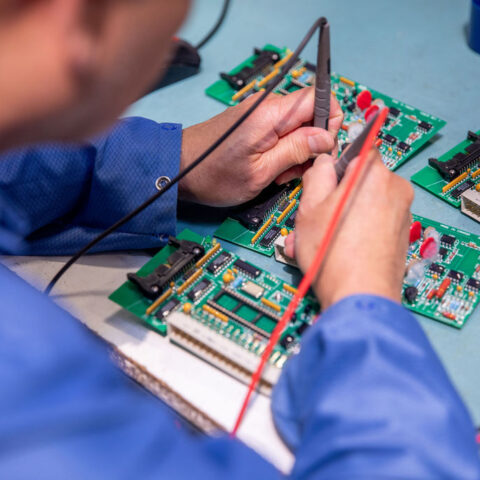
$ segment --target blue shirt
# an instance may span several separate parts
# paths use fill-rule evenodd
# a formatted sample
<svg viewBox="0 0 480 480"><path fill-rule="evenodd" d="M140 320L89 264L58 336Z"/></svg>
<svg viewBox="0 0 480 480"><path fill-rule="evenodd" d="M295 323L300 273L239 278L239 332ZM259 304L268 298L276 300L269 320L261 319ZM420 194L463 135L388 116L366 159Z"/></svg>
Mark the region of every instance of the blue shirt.
<svg viewBox="0 0 480 480"><path fill-rule="evenodd" d="M0 386L0 479L196 479L200 480L257 478L263 480L284 478L274 467L240 442L224 436L214 438L193 436L177 426L170 412L159 401L125 377L109 361L105 345L66 312L4 267L0 267ZM288 362L272 396L272 410L278 431L296 455L296 460L290 479L431 479L480 480L480 464L470 417L418 323L408 311L396 303L378 297L361 295L350 297L329 308L304 337L301 353ZM46 254L70 253L152 194L157 176L173 176L178 170L182 132L178 125L159 124L143 119L131 119L121 122L111 133L83 146L48 146L25 149L5 155L0 164L1 204L0 247L4 252ZM161 247L167 235L175 233L176 190L169 194L100 245L98 249Z"/></svg>

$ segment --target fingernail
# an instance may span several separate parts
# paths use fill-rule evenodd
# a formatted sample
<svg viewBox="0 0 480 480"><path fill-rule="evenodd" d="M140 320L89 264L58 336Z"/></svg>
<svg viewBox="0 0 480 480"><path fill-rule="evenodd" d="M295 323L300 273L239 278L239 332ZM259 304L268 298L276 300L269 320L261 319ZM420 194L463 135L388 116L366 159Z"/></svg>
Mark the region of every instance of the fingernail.
<svg viewBox="0 0 480 480"><path fill-rule="evenodd" d="M309 148L313 154L317 154L324 153L330 151L333 147L333 140L327 132L327 135L323 134L320 134L309 136L307 140L308 140Z"/></svg>

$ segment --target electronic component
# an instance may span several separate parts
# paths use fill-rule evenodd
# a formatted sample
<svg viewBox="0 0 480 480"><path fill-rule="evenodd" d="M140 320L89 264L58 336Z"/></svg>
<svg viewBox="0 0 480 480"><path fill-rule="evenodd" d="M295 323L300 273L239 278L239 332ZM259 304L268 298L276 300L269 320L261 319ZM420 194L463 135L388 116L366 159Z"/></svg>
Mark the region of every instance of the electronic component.
<svg viewBox="0 0 480 480"><path fill-rule="evenodd" d="M251 276L255 278L257 278L260 274L261 273L259 269L248 263L240 259L239 259L234 262L234 266L238 269Z"/></svg>
<svg viewBox="0 0 480 480"><path fill-rule="evenodd" d="M286 334L281 338L280 343L280 345L286 350L294 343L295 339L292 334Z"/></svg>
<svg viewBox="0 0 480 480"><path fill-rule="evenodd" d="M420 239L422 234L422 225L419 221L415 221L410 225L409 236L409 243L413 243Z"/></svg>
<svg viewBox="0 0 480 480"><path fill-rule="evenodd" d="M416 287L412 286L408 286L408 287L404 289L404 296L408 303L414 303L417 297L418 293L418 291Z"/></svg>
<svg viewBox="0 0 480 480"><path fill-rule="evenodd" d="M460 281L462 280L464 276L461 272L453 270L450 270L448 274L448 277L456 281Z"/></svg>
<svg viewBox="0 0 480 480"><path fill-rule="evenodd" d="M395 144L397 142L397 138L389 134L384 134L383 136L383 140L391 145Z"/></svg>
<svg viewBox="0 0 480 480"><path fill-rule="evenodd" d="M130 273L127 275L128 279L140 289L144 295L150 298L155 298L164 291L166 287L194 262L200 259L205 253L203 246L197 243L186 240L178 240L173 237L169 237L168 245L174 247L175 251L167 258L165 263L158 266L153 272L146 276Z"/></svg>
<svg viewBox="0 0 480 480"><path fill-rule="evenodd" d="M451 196L457 199L461 197L462 194L471 188L475 186L475 184L472 180L468 179L465 181L456 188L451 192L450 193Z"/></svg>
<svg viewBox="0 0 480 480"><path fill-rule="evenodd" d="M262 239L259 244L263 246L264 247L270 247L278 236L279 236L281 228L277 226L273 226Z"/></svg>
<svg viewBox="0 0 480 480"><path fill-rule="evenodd" d="M301 325L297 327L296 331L299 336L303 335L307 329L308 329L310 325L307 323L302 323Z"/></svg>
<svg viewBox="0 0 480 480"><path fill-rule="evenodd" d="M221 271L222 267L233 257L227 252L223 251L208 265L207 270L215 275L220 269Z"/></svg>
<svg viewBox="0 0 480 480"><path fill-rule="evenodd" d="M428 132L429 131L432 129L432 124L429 123L425 121L420 121L418 125L419 128L423 130Z"/></svg>
<svg viewBox="0 0 480 480"><path fill-rule="evenodd" d="M296 209L285 222L286 227L293 229L295 225Z"/></svg>
<svg viewBox="0 0 480 480"><path fill-rule="evenodd" d="M295 181L282 187L271 186L262 193L260 203L255 200L239 206L230 211L229 215L215 232L217 237L250 249L258 253L270 256L274 254L274 244L279 235L288 235L288 228L293 228L294 220L298 206L298 201L302 192L302 182ZM255 229L250 228L253 224L257 225ZM273 195L268 199L268 194Z"/></svg>
<svg viewBox="0 0 480 480"><path fill-rule="evenodd" d="M438 158L432 158L425 167L411 177L413 182L455 207L460 208L463 213L480 222L480 130L475 133L469 131L466 139Z"/></svg>
<svg viewBox="0 0 480 480"><path fill-rule="evenodd" d="M285 236L281 236L277 238L274 244L275 261L296 267L298 266L295 259L288 257L285 253Z"/></svg>
<svg viewBox="0 0 480 480"><path fill-rule="evenodd" d="M480 183L477 183L477 190L469 190L461 195L461 211L475 220L480 222Z"/></svg>
<svg viewBox="0 0 480 480"><path fill-rule="evenodd" d="M389 114L390 116L395 118L399 116L401 112L398 108L394 107L390 107L389 110Z"/></svg>
<svg viewBox="0 0 480 480"><path fill-rule="evenodd" d="M165 319L180 303L179 299L173 298L170 300L155 313L155 316L159 319Z"/></svg>
<svg viewBox="0 0 480 480"><path fill-rule="evenodd" d="M444 259L448 252L448 250L446 248L442 247L440 247L438 252L441 258Z"/></svg>
<svg viewBox="0 0 480 480"><path fill-rule="evenodd" d="M225 250L216 240L185 230L142 267L137 274L144 276L151 274L161 265L165 265L184 240L201 246L204 254L188 267L189 275L184 278L183 272L170 282L168 287L155 301L148 297L129 280L110 296L111 299L132 313L162 335L168 335L170 340L242 381L248 382L260 358L272 333L285 310L287 299L297 290L268 272L243 261L234 254ZM282 337L283 341L276 345L268 362L267 377L263 377L261 392L269 393L285 361L293 353L302 333L314 320L319 309L318 302L311 296L307 296L300 303L297 310L298 314L292 319ZM229 276L229 282L224 282L225 274ZM217 265L210 270L210 265Z"/></svg>
<svg viewBox="0 0 480 480"><path fill-rule="evenodd" d="M475 290L479 290L480 288L480 280L473 278L471 278L467 281L466 286L467 287Z"/></svg>
<svg viewBox="0 0 480 480"><path fill-rule="evenodd" d="M257 299L261 297L264 293L265 289L262 287L251 281L247 281L241 286L240 290L245 293Z"/></svg>
<svg viewBox="0 0 480 480"><path fill-rule="evenodd" d="M406 143L402 141L400 141L396 147L404 153L408 152L410 150L410 146Z"/></svg>
<svg viewBox="0 0 480 480"><path fill-rule="evenodd" d="M453 246L455 242L455 238L453 235L443 234L440 239L441 243L443 243L449 246Z"/></svg>
<svg viewBox="0 0 480 480"><path fill-rule="evenodd" d="M203 279L195 285L190 291L187 295L187 296L190 300L195 301L202 296L205 292L210 287L211 283L208 279Z"/></svg>
<svg viewBox="0 0 480 480"><path fill-rule="evenodd" d="M259 196L231 212L231 217L238 221L247 228L254 231L258 230L266 220L269 213L286 195L290 189L290 185L279 186L275 184L272 184L264 190L262 192Z"/></svg>
<svg viewBox="0 0 480 480"><path fill-rule="evenodd" d="M474 140L462 151L456 152L450 160L442 160L433 158L429 159L429 165L436 169L445 180L452 180L454 179L471 167L480 159L480 135L472 132L468 132L467 140Z"/></svg>
<svg viewBox="0 0 480 480"><path fill-rule="evenodd" d="M332 73L331 78L331 89L339 102L344 113L344 125L350 127L355 124L365 124L374 113L386 106L390 111L387 123L383 127L383 133L394 136L398 143L402 142L402 147L394 150L388 142L377 145L388 168L394 170L406 161L424 145L445 125L444 121L401 102L338 74ZM278 64L289 57L290 51L286 48L281 48L271 45L266 45L263 50L276 51L281 59L275 63L270 63L254 76L248 74L240 90L231 84L232 78L222 78L207 88L206 94L230 106L236 105L253 93L260 91L278 74L279 70ZM278 94L285 95L315 83L316 69L314 65L299 59L287 73L281 83L273 91ZM261 54L259 49L255 54L231 70L228 74L232 77L243 71L245 67L251 68L255 60ZM344 145L349 137L349 133L353 134L356 127L351 132L342 129L339 133L339 146Z"/></svg>
<svg viewBox="0 0 480 480"><path fill-rule="evenodd" d="M368 90L362 90L358 95L356 101L357 106L362 110L364 110L368 108L371 104L372 100L372 93Z"/></svg>
<svg viewBox="0 0 480 480"><path fill-rule="evenodd" d="M434 273L441 274L443 274L445 270L445 267L437 263L432 263L429 268L430 271Z"/></svg>
<svg viewBox="0 0 480 480"><path fill-rule="evenodd" d="M261 50L255 48L254 51L255 58L249 62L249 64L244 66L237 72L232 74L222 73L220 75L222 79L228 82L230 86L236 90L240 90L244 87L264 69L269 66L273 66L280 58L279 54L276 52L266 48Z"/></svg>

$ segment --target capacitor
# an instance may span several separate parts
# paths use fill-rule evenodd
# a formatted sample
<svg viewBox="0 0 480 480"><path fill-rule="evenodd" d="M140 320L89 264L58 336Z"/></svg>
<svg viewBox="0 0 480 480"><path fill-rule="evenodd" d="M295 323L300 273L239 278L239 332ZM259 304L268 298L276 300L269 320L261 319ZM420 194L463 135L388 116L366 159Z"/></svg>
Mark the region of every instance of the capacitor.
<svg viewBox="0 0 480 480"><path fill-rule="evenodd" d="M407 285L416 286L422 281L425 276L425 269L426 265L424 261L416 260L412 260L408 265L406 271L406 275L404 281Z"/></svg>
<svg viewBox="0 0 480 480"><path fill-rule="evenodd" d="M372 105L374 105L378 107L381 111L384 107L385 109L385 104L383 100L379 98L377 98L372 101Z"/></svg>
<svg viewBox="0 0 480 480"><path fill-rule="evenodd" d="M353 123L349 126L348 135L348 139L349 143L351 143L361 134L364 129L364 125L363 125L359 123Z"/></svg>
<svg viewBox="0 0 480 480"><path fill-rule="evenodd" d="M431 259L435 258L438 254L439 249L439 245L435 239L431 236L424 239L420 247L419 252L422 258L427 259Z"/></svg>
<svg viewBox="0 0 480 480"><path fill-rule="evenodd" d="M358 107L362 110L364 110L370 106L372 102L372 95L370 91L368 90L364 90L358 94L356 101Z"/></svg>
<svg viewBox="0 0 480 480"><path fill-rule="evenodd" d="M371 106L366 109L364 116L366 122L367 122L378 112L380 108L377 105L373 104Z"/></svg>
<svg viewBox="0 0 480 480"><path fill-rule="evenodd" d="M229 283L233 281L234 280L234 276L231 273L227 272L225 272L222 278L224 283Z"/></svg>
<svg viewBox="0 0 480 480"><path fill-rule="evenodd" d="M415 242L421 238L422 229L422 225L420 221L416 221L411 224L410 229L410 235L409 239L410 243L414 243Z"/></svg>

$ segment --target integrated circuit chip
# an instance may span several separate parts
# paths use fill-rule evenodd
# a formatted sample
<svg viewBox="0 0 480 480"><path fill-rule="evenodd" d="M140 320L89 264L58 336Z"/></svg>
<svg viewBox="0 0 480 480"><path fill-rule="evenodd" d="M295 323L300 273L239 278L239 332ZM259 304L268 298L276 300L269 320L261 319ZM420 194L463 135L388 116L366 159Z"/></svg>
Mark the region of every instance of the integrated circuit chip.
<svg viewBox="0 0 480 480"><path fill-rule="evenodd" d="M390 144L391 145L395 144L397 142L397 138L389 134L384 134L383 137L384 141Z"/></svg>
<svg viewBox="0 0 480 480"><path fill-rule="evenodd" d="M297 210L295 210L285 222L285 226L289 228L294 228L295 224L295 219L297 212Z"/></svg>
<svg viewBox="0 0 480 480"><path fill-rule="evenodd" d="M231 259L231 255L227 252L223 251L208 265L207 270L212 273L215 274Z"/></svg>
<svg viewBox="0 0 480 480"><path fill-rule="evenodd" d="M303 323L299 326L298 326L296 330L297 334L302 335L304 334L307 329L308 329L310 325L306 323Z"/></svg>
<svg viewBox="0 0 480 480"><path fill-rule="evenodd" d="M393 117L398 117L400 113L401 113L399 109L395 107L390 107L389 110L389 115Z"/></svg>
<svg viewBox="0 0 480 480"><path fill-rule="evenodd" d="M480 288L480 280L478 280L474 278L471 278L467 281L466 286L474 290L479 290Z"/></svg>
<svg viewBox="0 0 480 480"><path fill-rule="evenodd" d="M211 283L208 279L203 279L195 285L187 295L187 296L190 300L195 301L202 296L205 291L210 287Z"/></svg>
<svg viewBox="0 0 480 480"><path fill-rule="evenodd" d="M255 278L256 278L260 275L261 271L257 268L250 264L240 259L239 259L234 262L234 266L238 269L251 276Z"/></svg>
<svg viewBox="0 0 480 480"><path fill-rule="evenodd" d="M281 228L277 226L273 226L265 235L260 242L260 245L264 247L270 247L273 243L280 233Z"/></svg>
<svg viewBox="0 0 480 480"><path fill-rule="evenodd" d="M445 244L449 246L452 246L455 242L455 237L451 235L445 234L443 236L442 234L440 241Z"/></svg>
<svg viewBox="0 0 480 480"><path fill-rule="evenodd" d="M464 276L463 273L454 270L450 270L449 274L448 272L448 277L452 279L457 281L461 281L462 280Z"/></svg>
<svg viewBox="0 0 480 480"><path fill-rule="evenodd" d="M475 184L472 180L468 179L456 188L451 192L450 193L451 196L458 199L462 194L471 188L475 186Z"/></svg>
<svg viewBox="0 0 480 480"><path fill-rule="evenodd" d="M431 130L432 126L433 125L425 121L420 121L418 125L419 128L427 132Z"/></svg>
<svg viewBox="0 0 480 480"><path fill-rule="evenodd" d="M404 153L408 152L410 150L410 146L406 143L402 141L398 143L397 148Z"/></svg>
<svg viewBox="0 0 480 480"><path fill-rule="evenodd" d="M172 298L162 307L157 311L155 315L157 318L162 320L166 318L180 303L179 299L173 298Z"/></svg>
<svg viewBox="0 0 480 480"><path fill-rule="evenodd" d="M430 266L429 270L432 272L439 274L443 274L445 270L445 268L441 265L437 263L432 263Z"/></svg>

